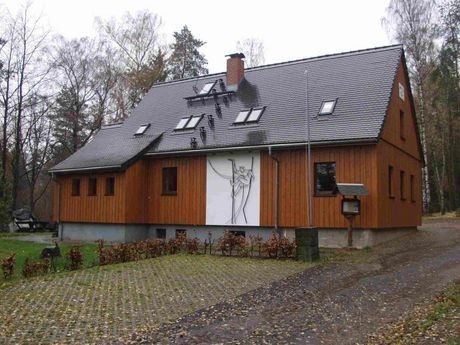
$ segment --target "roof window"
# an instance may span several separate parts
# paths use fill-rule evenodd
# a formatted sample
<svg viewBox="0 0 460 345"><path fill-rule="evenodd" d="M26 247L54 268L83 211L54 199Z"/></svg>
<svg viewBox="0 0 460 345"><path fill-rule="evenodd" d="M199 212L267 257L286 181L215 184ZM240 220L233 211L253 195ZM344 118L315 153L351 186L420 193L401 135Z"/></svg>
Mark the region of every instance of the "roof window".
<svg viewBox="0 0 460 345"><path fill-rule="evenodd" d="M137 136L143 135L150 126L150 123L146 124L141 125L135 133L134 135Z"/></svg>
<svg viewBox="0 0 460 345"><path fill-rule="evenodd" d="M176 130L193 129L197 127L203 116L203 114L198 114L200 115L194 115L187 117L181 119L177 125L175 129Z"/></svg>
<svg viewBox="0 0 460 345"><path fill-rule="evenodd" d="M213 82L207 83L206 83L203 87L199 93L199 95L205 95L209 94L209 93L214 87L216 83L216 81Z"/></svg>
<svg viewBox="0 0 460 345"><path fill-rule="evenodd" d="M319 113L319 115L329 115L333 113L336 105L337 100L332 100L328 101L323 101Z"/></svg>
<svg viewBox="0 0 460 345"><path fill-rule="evenodd" d="M234 123L235 124L253 123L258 122L265 109L265 107L256 107L258 108L253 108L242 110L240 111L235 120Z"/></svg>

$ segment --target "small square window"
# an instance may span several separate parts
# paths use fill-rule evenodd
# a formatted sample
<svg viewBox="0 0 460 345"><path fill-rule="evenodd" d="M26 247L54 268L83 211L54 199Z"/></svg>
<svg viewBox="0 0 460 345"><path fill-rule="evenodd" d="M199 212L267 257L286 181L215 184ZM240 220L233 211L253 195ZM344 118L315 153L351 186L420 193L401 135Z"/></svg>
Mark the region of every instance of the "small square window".
<svg viewBox="0 0 460 345"><path fill-rule="evenodd" d="M115 195L115 178L113 177L107 177L106 180L106 186L105 195L107 196L111 196Z"/></svg>
<svg viewBox="0 0 460 345"><path fill-rule="evenodd" d="M97 194L97 178L89 178L88 181L88 196L96 196Z"/></svg>
<svg viewBox="0 0 460 345"><path fill-rule="evenodd" d="M136 136L141 135L143 135L150 126L150 124L145 124L141 125L135 133Z"/></svg>
<svg viewBox="0 0 460 345"><path fill-rule="evenodd" d="M176 195L177 193L177 167L165 167L162 171L162 193L165 195Z"/></svg>
<svg viewBox="0 0 460 345"><path fill-rule="evenodd" d="M184 129L188 122L189 122L190 118L191 117L186 117L188 118L182 118L177 125L175 129L177 130Z"/></svg>
<svg viewBox="0 0 460 345"><path fill-rule="evenodd" d="M336 166L335 162L326 162L322 163L315 163L315 195L320 196L329 196L334 195L334 191L336 186Z"/></svg>
<svg viewBox="0 0 460 345"><path fill-rule="evenodd" d="M74 196L80 196L80 179L72 179L72 190L71 195Z"/></svg>
<svg viewBox="0 0 460 345"><path fill-rule="evenodd" d="M403 84L401 83L397 84L399 85L399 98L404 101L405 97L405 89Z"/></svg>
<svg viewBox="0 0 460 345"><path fill-rule="evenodd" d="M182 238L187 237L187 231L184 229L176 229L175 234L176 239L182 237Z"/></svg>
<svg viewBox="0 0 460 345"><path fill-rule="evenodd" d="M157 228L156 231L156 238L161 239L166 239L166 229L162 228Z"/></svg>
<svg viewBox="0 0 460 345"><path fill-rule="evenodd" d="M263 107L261 108L253 108L246 120L246 122L255 122L259 121L260 118L262 114L263 113L265 108Z"/></svg>
<svg viewBox="0 0 460 345"><path fill-rule="evenodd" d="M194 115L196 116L192 116L189 122L187 123L186 128L188 129L192 129L196 128L196 127L202 118L202 115Z"/></svg>
<svg viewBox="0 0 460 345"><path fill-rule="evenodd" d="M240 111L234 122L235 123L244 123L248 117L251 111L251 109L247 110L244 110Z"/></svg>
<svg viewBox="0 0 460 345"><path fill-rule="evenodd" d="M329 101L323 101L319 114L320 115L328 115L333 113L336 105L336 100L333 100Z"/></svg>
<svg viewBox="0 0 460 345"><path fill-rule="evenodd" d="M216 83L216 81L213 82L205 84L199 93L199 95L207 95L212 90Z"/></svg>

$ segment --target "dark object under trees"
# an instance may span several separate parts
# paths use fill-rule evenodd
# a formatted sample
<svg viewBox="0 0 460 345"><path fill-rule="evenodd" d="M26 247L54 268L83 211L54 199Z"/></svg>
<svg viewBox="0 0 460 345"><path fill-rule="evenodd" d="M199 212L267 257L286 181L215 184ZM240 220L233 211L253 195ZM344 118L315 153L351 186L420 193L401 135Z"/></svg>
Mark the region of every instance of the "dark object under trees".
<svg viewBox="0 0 460 345"><path fill-rule="evenodd" d="M29 232L42 231L46 229L48 222L43 221L39 221L28 209L23 208L13 211L13 218L14 222L18 228L18 231L23 232Z"/></svg>
<svg viewBox="0 0 460 345"><path fill-rule="evenodd" d="M61 255L60 249L58 244L55 240L55 246L53 247L48 247L43 249L41 253L41 258L46 259L44 258L48 258L52 259L56 257L60 257Z"/></svg>
<svg viewBox="0 0 460 345"><path fill-rule="evenodd" d="M295 231L296 241L297 247L296 249L297 259L301 261L316 261L320 259L319 246L319 241L318 230L315 228L297 228Z"/></svg>

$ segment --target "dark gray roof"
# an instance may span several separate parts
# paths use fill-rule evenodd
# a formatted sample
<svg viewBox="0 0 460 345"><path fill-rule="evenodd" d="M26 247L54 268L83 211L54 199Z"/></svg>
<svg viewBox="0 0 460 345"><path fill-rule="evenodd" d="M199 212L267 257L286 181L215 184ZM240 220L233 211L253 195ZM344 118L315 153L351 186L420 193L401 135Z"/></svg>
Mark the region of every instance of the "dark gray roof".
<svg viewBox="0 0 460 345"><path fill-rule="evenodd" d="M194 96L193 85L200 89L204 84L221 78L225 80L225 73L157 84L148 92L129 118L121 126L108 130L102 130L95 136L94 140L72 156L54 168L76 169L94 165L118 164L138 151L147 148L148 154L206 149L222 149L249 146L301 143L306 142L306 103L311 120L311 139L313 144L368 141L377 140L384 120L397 68L403 52L402 46L397 45L307 59L246 69L244 79L227 105L223 105L222 96L218 100L222 110L222 116L216 116L214 99L197 100L190 104L183 97ZM265 105L265 111L257 124L234 126L233 123L240 109ZM186 116L202 113L213 115L215 121L212 129L205 116L195 130L180 132L173 131L180 119ZM317 115L323 100L338 99L333 115ZM143 123L152 123L144 137L135 139L132 134ZM207 135L204 142L198 133L201 126L205 127ZM190 141L192 137L196 138L198 145L196 149L191 148ZM153 146L147 147L158 137L158 133L164 133Z"/></svg>
<svg viewBox="0 0 460 345"><path fill-rule="evenodd" d="M118 169L122 169L138 157L144 153L161 135L152 131L152 127L148 128L144 136L134 136L132 131L123 131L122 127L118 125L110 126L102 127L92 140L72 155L52 168L49 172L59 172L72 170L76 171L81 170Z"/></svg>

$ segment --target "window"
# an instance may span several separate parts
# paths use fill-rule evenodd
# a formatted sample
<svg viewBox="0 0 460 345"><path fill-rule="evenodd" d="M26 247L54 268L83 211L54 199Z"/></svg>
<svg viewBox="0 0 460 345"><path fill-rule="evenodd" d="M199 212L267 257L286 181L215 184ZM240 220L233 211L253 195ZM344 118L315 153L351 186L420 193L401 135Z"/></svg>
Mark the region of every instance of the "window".
<svg viewBox="0 0 460 345"><path fill-rule="evenodd" d="M251 112L248 117L247 116L246 122L257 122L260 118L264 110L264 107L260 108L253 108Z"/></svg>
<svg viewBox="0 0 460 345"><path fill-rule="evenodd" d="M335 162L327 162L323 163L315 163L315 196L328 196L333 195L336 184L336 166Z"/></svg>
<svg viewBox="0 0 460 345"><path fill-rule="evenodd" d="M143 135L150 126L150 124L144 124L142 125L141 125L135 133L135 136Z"/></svg>
<svg viewBox="0 0 460 345"><path fill-rule="evenodd" d="M390 198L394 198L393 185L393 170L394 170L393 166L390 165L388 168L388 186L389 196Z"/></svg>
<svg viewBox="0 0 460 345"><path fill-rule="evenodd" d="M88 196L96 196L97 194L97 178L89 178L88 181Z"/></svg>
<svg viewBox="0 0 460 345"><path fill-rule="evenodd" d="M162 169L162 183L163 189L162 193L166 195L173 195L177 194L177 167L167 167Z"/></svg>
<svg viewBox="0 0 460 345"><path fill-rule="evenodd" d="M166 229L162 228L157 228L156 231L156 238L161 239L166 239Z"/></svg>
<svg viewBox="0 0 460 345"><path fill-rule="evenodd" d="M71 195L74 196L80 196L80 179L72 179L72 191Z"/></svg>
<svg viewBox="0 0 460 345"><path fill-rule="evenodd" d="M402 169L400 172L400 196L401 200L405 200L406 199L405 194L405 173Z"/></svg>
<svg viewBox="0 0 460 345"><path fill-rule="evenodd" d="M414 184L414 175L410 175L410 194L411 202L415 202Z"/></svg>
<svg viewBox="0 0 460 345"><path fill-rule="evenodd" d="M247 233L244 231L237 230L234 230L230 231L230 233L236 236L239 236L246 237L245 234Z"/></svg>
<svg viewBox="0 0 460 345"><path fill-rule="evenodd" d="M258 122L263 113L265 109L265 107L260 107L256 108L252 108L243 110L240 111L235 120L234 123L235 124L253 123Z"/></svg>
<svg viewBox="0 0 460 345"><path fill-rule="evenodd" d="M203 116L203 114L199 114L201 115L194 115L189 117L183 118L180 120L175 129L175 130L192 129L196 128L196 127L201 120Z"/></svg>
<svg viewBox="0 0 460 345"><path fill-rule="evenodd" d="M398 84L399 86L399 98L404 101L405 97L405 92L404 85L400 83Z"/></svg>
<svg viewBox="0 0 460 345"><path fill-rule="evenodd" d="M203 87L199 93L199 95L207 95L212 90L216 83L216 81L213 82L207 83L203 86Z"/></svg>
<svg viewBox="0 0 460 345"><path fill-rule="evenodd" d="M328 115L332 114L335 108L336 104L336 100L331 100L329 101L323 101L319 113L319 115Z"/></svg>
<svg viewBox="0 0 460 345"><path fill-rule="evenodd" d="M400 111L400 138L403 140L405 140L405 134L404 117L404 112L402 111Z"/></svg>
<svg viewBox="0 0 460 345"><path fill-rule="evenodd" d="M186 237L187 235L187 231L184 229L176 229L175 234L176 239L180 237Z"/></svg>
<svg viewBox="0 0 460 345"><path fill-rule="evenodd" d="M115 195L115 178L113 177L107 177L106 180L106 186L105 195L107 196L111 196Z"/></svg>
<svg viewBox="0 0 460 345"><path fill-rule="evenodd" d="M240 111L237 117L234 122L235 123L244 123L246 120L251 110L250 109L248 110L244 110Z"/></svg>

